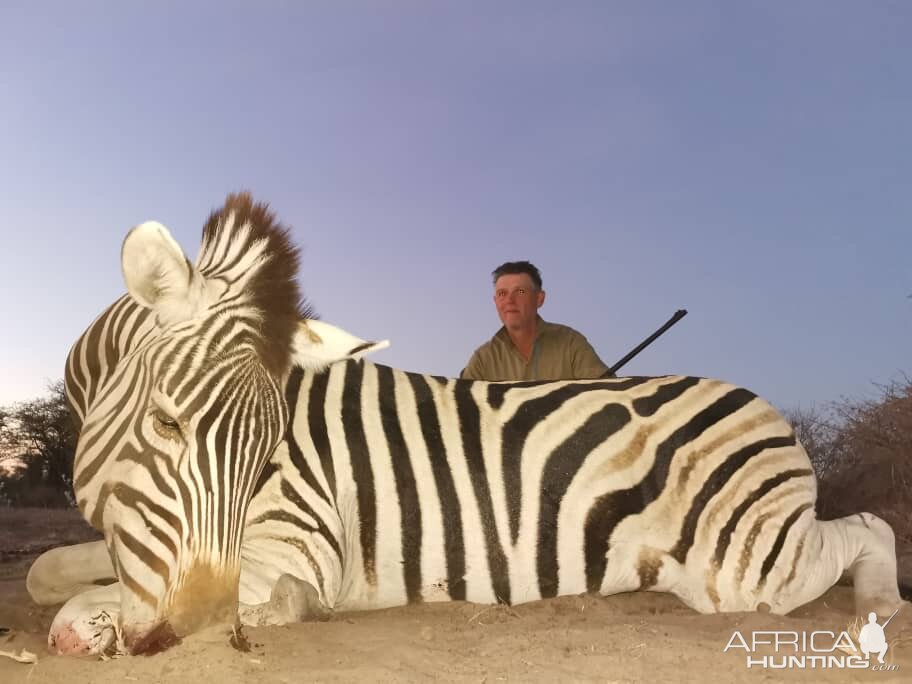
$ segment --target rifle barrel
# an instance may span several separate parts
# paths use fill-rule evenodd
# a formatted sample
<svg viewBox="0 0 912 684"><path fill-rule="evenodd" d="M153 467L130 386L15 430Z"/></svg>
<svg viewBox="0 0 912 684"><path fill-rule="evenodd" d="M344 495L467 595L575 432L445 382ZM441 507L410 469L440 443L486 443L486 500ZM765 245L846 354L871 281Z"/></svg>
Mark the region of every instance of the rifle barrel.
<svg viewBox="0 0 912 684"><path fill-rule="evenodd" d="M687 314L687 310L681 309L676 311L672 317L657 330L611 367L606 375L614 375L623 366L638 354L656 339Z"/></svg>

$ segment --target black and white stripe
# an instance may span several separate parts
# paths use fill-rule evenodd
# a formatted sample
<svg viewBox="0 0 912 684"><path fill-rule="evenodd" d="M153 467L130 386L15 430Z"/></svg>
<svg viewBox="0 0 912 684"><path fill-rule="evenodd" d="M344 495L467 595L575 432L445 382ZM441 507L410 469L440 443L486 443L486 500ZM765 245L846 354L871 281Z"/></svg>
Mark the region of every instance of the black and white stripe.
<svg viewBox="0 0 912 684"><path fill-rule="evenodd" d="M750 596L754 602L781 603L763 591L771 574L779 581L799 572L797 551L815 531L813 471L790 428L767 403L748 391L711 380L687 377L632 378L544 383L480 383L407 373L364 362L347 362L320 373L296 370L287 384L287 400L294 409L285 449L279 449L258 485L246 531L245 556L255 565L259 550L267 548L277 564L267 576L286 571L312 581L328 606L364 608L441 599L518 602L583 591L602 592L668 588L699 567L700 588L689 602L703 610L733 609ZM309 554L302 570L296 549L331 548L328 554ZM241 580L255 596L258 574L253 571ZM761 518L767 521L755 535L744 533ZM313 571L314 558L327 558L327 566ZM743 565L745 572L739 583L730 581ZM715 580L703 581L706 568L712 568Z"/></svg>
<svg viewBox="0 0 912 684"><path fill-rule="evenodd" d="M81 511L105 535L121 590L121 623L133 652L148 651L216 620L230 620L239 607L265 604L284 575L310 586L323 609L370 608L439 600L515 603L581 592L671 591L700 612L751 610L763 605L784 613L820 595L848 569L855 574L858 605L898 602L891 530L871 515L820 523L813 514L817 485L807 456L790 427L770 405L747 390L716 380L680 376L615 378L586 381L487 383L408 373L356 359L386 343L367 343L313 318L298 305L295 252L267 209L243 195L230 197L224 209L209 218L197 267L192 266L161 224L143 224L126 238L123 261L130 295L117 300L74 345L67 363L66 391L82 429L75 463L75 489Z"/></svg>

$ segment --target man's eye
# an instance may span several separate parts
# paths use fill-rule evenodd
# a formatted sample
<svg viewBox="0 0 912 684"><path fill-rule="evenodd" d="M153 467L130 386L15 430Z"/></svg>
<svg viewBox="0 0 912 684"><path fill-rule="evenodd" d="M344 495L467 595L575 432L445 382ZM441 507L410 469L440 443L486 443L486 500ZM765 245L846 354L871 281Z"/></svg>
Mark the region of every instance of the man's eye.
<svg viewBox="0 0 912 684"><path fill-rule="evenodd" d="M524 295L526 294L526 290L523 288L519 288L515 291L520 295Z"/></svg>

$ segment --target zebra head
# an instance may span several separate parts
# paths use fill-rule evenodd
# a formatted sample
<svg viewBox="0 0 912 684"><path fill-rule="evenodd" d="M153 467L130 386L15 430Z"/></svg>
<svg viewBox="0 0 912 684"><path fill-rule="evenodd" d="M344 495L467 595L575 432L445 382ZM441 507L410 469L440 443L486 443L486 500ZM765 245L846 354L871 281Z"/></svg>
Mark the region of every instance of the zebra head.
<svg viewBox="0 0 912 684"><path fill-rule="evenodd" d="M213 624L232 624L236 621L242 534L247 507L261 472L286 430L289 413L283 386L292 366L318 368L384 347L386 342L368 343L313 318L296 285L297 253L265 205L255 204L248 195L233 195L206 223L198 262L192 264L163 225L150 221L131 230L122 247L122 267L129 295L116 303L91 326L73 348L68 362L67 389L82 427L75 460L75 492L84 516L103 532L121 588L121 626L126 648L135 653L159 650L179 637Z"/></svg>

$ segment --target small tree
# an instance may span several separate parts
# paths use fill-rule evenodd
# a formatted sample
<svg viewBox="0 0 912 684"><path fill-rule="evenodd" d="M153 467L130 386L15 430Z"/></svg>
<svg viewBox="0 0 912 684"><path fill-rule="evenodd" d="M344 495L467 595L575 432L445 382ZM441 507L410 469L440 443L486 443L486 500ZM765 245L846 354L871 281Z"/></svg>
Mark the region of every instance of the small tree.
<svg viewBox="0 0 912 684"><path fill-rule="evenodd" d="M806 450L818 479L822 479L838 468L844 457L844 441L840 439L840 428L834 416L828 410L817 407L806 409L799 408L784 410L782 413L791 424L799 440Z"/></svg>
<svg viewBox="0 0 912 684"><path fill-rule="evenodd" d="M18 460L20 467L6 476L2 492L6 501L22 505L70 505L74 502L73 491L73 461L77 436L69 412L62 380L49 385L47 396L0 409L0 443L7 460Z"/></svg>
<svg viewBox="0 0 912 684"><path fill-rule="evenodd" d="M809 454L819 480L818 511L823 518L833 518L864 511L878 515L891 524L897 537L912 543L912 521L908 518L912 507L912 380L906 378L878 388L880 396L871 400L842 400L831 404L827 412L798 410L785 412Z"/></svg>

